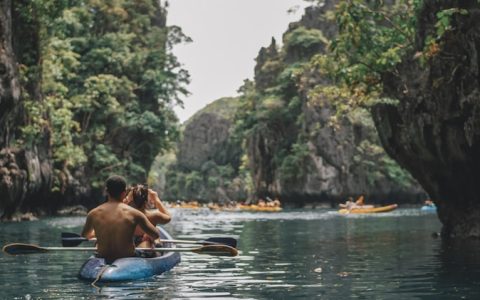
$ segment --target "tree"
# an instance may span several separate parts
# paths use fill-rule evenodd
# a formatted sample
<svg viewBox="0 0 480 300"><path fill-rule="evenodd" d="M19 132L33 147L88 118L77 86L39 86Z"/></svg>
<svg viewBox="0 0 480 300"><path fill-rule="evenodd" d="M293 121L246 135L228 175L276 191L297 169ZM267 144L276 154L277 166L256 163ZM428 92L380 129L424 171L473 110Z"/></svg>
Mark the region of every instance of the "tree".
<svg viewBox="0 0 480 300"><path fill-rule="evenodd" d="M68 173L80 169L84 170L88 185L99 188L109 173L125 174L130 181L145 182L149 168L158 152L168 149L177 136L178 121L171 107L181 104L180 95L188 93L185 86L189 81L189 76L171 52L171 47L177 43L189 41L178 26L166 27L166 10L159 2L151 0L100 1L96 0L60 0L49 2L51 7L39 0L17 6L19 10L40 25L39 45L40 58L30 65L25 65L25 79L35 81L40 87L41 101L34 101L33 91L26 98L27 124L21 128L23 134L17 142L21 144L31 143L40 136L41 128L47 126L51 131L51 145L55 168L62 173ZM35 10L33 16L27 14Z"/></svg>

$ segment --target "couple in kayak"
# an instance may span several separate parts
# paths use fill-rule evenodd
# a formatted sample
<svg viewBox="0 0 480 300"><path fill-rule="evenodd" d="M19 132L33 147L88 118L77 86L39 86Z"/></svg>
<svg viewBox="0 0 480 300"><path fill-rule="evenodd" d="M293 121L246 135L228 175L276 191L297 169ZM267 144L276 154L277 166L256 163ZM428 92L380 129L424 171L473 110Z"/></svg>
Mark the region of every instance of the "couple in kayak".
<svg viewBox="0 0 480 300"><path fill-rule="evenodd" d="M115 175L108 178L105 184L107 196L107 202L90 211L87 217L86 222L82 231L82 236L89 239L96 236L97 240L97 252L99 257L105 258L107 262L111 262L118 258L138 256L145 256L145 254L134 250L136 246L149 248L154 247L155 243L154 241L160 237L159 229L154 225L161 224L166 224L171 220L171 216L161 201L156 192L143 186L136 185L128 190L125 179L120 176ZM157 210L153 212L146 211L147 203L153 204Z"/></svg>
<svg viewBox="0 0 480 300"><path fill-rule="evenodd" d="M371 205L365 205L364 202L364 196L362 195L355 201L353 201L353 198L349 197L345 204L342 203L339 205L340 207L341 208L349 210L358 209L372 208L375 206Z"/></svg>

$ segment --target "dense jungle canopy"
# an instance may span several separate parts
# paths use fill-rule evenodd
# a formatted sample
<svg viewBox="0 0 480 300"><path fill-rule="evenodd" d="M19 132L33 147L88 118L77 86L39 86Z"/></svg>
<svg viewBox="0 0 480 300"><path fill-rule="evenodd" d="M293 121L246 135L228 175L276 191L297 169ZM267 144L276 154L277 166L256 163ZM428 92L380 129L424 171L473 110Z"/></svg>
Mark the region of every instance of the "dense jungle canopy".
<svg viewBox="0 0 480 300"><path fill-rule="evenodd" d="M14 60L11 75L21 95L13 94L11 103L2 100L2 146L4 154L8 152L21 156L30 153L46 168L41 170L42 186L23 193L31 197L52 198L49 192L65 194L68 189L75 196L90 196L88 190L100 190L107 175L114 173L124 174L133 182L144 182L153 159L159 152L169 148L178 136L178 122L171 107L181 104L178 96L187 93L186 86L189 81L188 72L182 69L170 49L177 43L189 40L178 27L166 27L166 9L157 1L82 1L4 1L3 11L4 15L3 37L11 48L10 57L4 55L4 60ZM11 163L5 157L5 163L23 164L12 157ZM80 190L71 189L76 181ZM40 195L36 194L40 190L44 190ZM21 199L9 199L13 202Z"/></svg>

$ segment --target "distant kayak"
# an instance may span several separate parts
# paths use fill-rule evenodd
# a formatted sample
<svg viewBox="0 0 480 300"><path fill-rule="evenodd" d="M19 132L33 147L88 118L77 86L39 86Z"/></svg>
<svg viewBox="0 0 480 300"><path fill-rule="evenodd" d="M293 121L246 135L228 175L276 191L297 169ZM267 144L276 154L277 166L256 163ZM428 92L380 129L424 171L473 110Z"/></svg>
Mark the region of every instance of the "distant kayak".
<svg viewBox="0 0 480 300"><path fill-rule="evenodd" d="M358 214L375 213L388 212L392 211L398 207L398 205L396 204L392 204L392 205L377 207L359 208L355 208L350 210L346 209L340 209L338 212L342 214Z"/></svg>
<svg viewBox="0 0 480 300"><path fill-rule="evenodd" d="M239 205L238 208L239 210L252 211L272 212L278 212L282 210L282 208L281 207L269 206L248 205Z"/></svg>
<svg viewBox="0 0 480 300"><path fill-rule="evenodd" d="M187 202L181 201L182 202L173 203L169 203L166 205L170 208L183 209L198 209L202 208L202 205L196 201L191 201Z"/></svg>
<svg viewBox="0 0 480 300"><path fill-rule="evenodd" d="M173 205L169 207L171 208L188 209L198 209L202 208L198 205L194 205L186 204L184 205Z"/></svg>
<svg viewBox="0 0 480 300"><path fill-rule="evenodd" d="M421 207L421 211L424 211L435 212L437 209L435 205L425 205Z"/></svg>
<svg viewBox="0 0 480 300"><path fill-rule="evenodd" d="M216 204L213 204L208 206L209 209L215 211L239 212L243 211L247 211L268 212L278 212L282 211L282 208L278 206L268 206L248 205L237 205L233 207L224 206L220 206Z"/></svg>
<svg viewBox="0 0 480 300"><path fill-rule="evenodd" d="M180 262L180 254L177 252L168 252L164 253L158 253L158 256L153 258L129 257L115 260L112 264L106 265L105 259L92 256L82 265L78 276L82 279L93 281L97 279L101 282L128 281L151 277L155 275L158 275L171 269ZM161 235L161 239L173 239L163 228L160 228ZM164 243L163 247L176 247L171 243Z"/></svg>

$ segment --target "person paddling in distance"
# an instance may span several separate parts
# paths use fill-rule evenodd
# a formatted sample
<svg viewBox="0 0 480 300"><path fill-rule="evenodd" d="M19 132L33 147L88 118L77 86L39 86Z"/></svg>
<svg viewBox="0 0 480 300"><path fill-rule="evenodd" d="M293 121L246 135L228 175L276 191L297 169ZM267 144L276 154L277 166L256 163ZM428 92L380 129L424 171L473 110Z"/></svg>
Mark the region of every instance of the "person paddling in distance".
<svg viewBox="0 0 480 300"><path fill-rule="evenodd" d="M135 251L135 246L133 240L135 231L138 226L149 236L154 240L160 238L160 232L148 219L143 213L136 209L127 205L122 201L126 195L126 182L124 178L120 176L114 175L107 179L105 184L107 196L107 202L97 207L89 212L81 235L88 239L93 238L95 235L97 239L97 256L104 258L108 264L119 258L128 257L141 256L141 253Z"/></svg>
<svg viewBox="0 0 480 300"><path fill-rule="evenodd" d="M146 186L138 184L130 188L127 197L122 201L126 204L129 205L143 213L151 223L155 226L158 224L165 224L169 223L171 219L171 215L163 204L156 192ZM148 248L153 247L155 244L154 240L139 226L136 227L134 236L134 240L137 247ZM156 210L147 210L148 203L156 208Z"/></svg>
<svg viewBox="0 0 480 300"><path fill-rule="evenodd" d="M352 197L348 197L348 200L343 204L344 203L339 204L340 208L346 209L350 211L356 209L361 209L372 208L375 206L371 205L366 205L364 202L364 196L362 195L354 202Z"/></svg>

